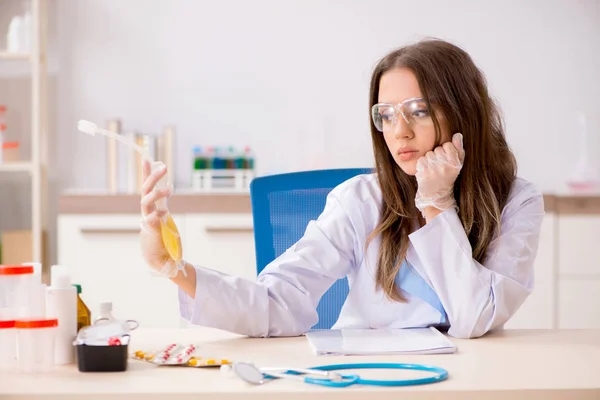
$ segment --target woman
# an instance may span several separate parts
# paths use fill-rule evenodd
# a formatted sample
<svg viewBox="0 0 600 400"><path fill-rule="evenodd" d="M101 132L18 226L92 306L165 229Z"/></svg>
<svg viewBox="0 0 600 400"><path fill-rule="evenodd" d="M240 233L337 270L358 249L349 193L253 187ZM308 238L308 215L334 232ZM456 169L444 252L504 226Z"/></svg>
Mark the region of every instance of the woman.
<svg viewBox="0 0 600 400"><path fill-rule="evenodd" d="M339 185L329 194L324 211L317 220L310 223L303 237L293 246L267 266L255 283L186 263L186 274L179 273L162 245L159 232L159 218L164 212L153 207L156 200L170 195L170 191L156 191L153 186L166 172L164 168L152 174L146 164L142 204L142 251L148 265L171 279L179 287L182 316L194 324L214 327L252 336L287 336L304 334L318 321L316 308L320 298L338 278L348 277L350 291L334 328L395 328L433 326L447 327L450 335L461 338L478 337L506 323L522 304L533 288L534 265L543 213L543 197L533 185L516 176L516 161L506 142L499 114L488 94L485 79L466 52L451 44L438 40L427 40L391 52L380 61L373 72L370 90L371 132L376 164L376 174L358 176Z"/></svg>

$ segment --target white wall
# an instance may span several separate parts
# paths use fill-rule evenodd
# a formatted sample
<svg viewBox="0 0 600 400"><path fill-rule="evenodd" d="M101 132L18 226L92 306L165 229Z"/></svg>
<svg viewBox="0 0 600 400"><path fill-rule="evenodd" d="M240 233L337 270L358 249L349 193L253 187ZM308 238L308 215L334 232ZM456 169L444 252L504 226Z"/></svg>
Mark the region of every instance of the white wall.
<svg viewBox="0 0 600 400"><path fill-rule="evenodd" d="M392 0L366 1L315 0L301 1L259 0L200 1L184 0L57 0L51 4L51 46L56 88L50 100L55 112L50 150L50 177L54 194L65 188L105 188L104 144L101 139L88 137L76 132L76 122L82 118L102 123L110 118L122 118L125 129L157 134L164 124L176 124L178 132L176 175L178 183L188 183L191 149L194 145L250 145L256 150L259 174L322 167L369 166L372 159L368 126L368 85L373 65L390 49L430 35L453 41L467 50L488 77L491 91L504 110L508 139L519 160L520 175L537 183L544 190L563 184L578 156L576 110L587 113L589 130L593 133L591 148L600 150L600 115L597 102L600 97L600 2L593 0L510 1L424 0L414 2Z"/></svg>
<svg viewBox="0 0 600 400"><path fill-rule="evenodd" d="M75 132L76 121L81 118L102 122L111 117L123 118L126 128L156 133L166 123L175 123L179 130L177 180L188 183L191 149L196 144L249 144L257 150L259 172L324 167L370 165L372 159L368 127L368 83L372 67L386 51L424 36L436 36L458 43L469 52L488 77L493 95L499 100L506 117L508 138L519 159L521 174L546 188L564 181L568 170L577 157L575 112L580 108L587 113L596 148L600 148L600 120L597 100L600 96L600 4L596 1L513 1L491 2L469 1L292 1L262 0L254 1L64 0L57 1L58 60L59 64L57 140L53 149L72 153L56 163L63 187L104 187L103 143Z"/></svg>

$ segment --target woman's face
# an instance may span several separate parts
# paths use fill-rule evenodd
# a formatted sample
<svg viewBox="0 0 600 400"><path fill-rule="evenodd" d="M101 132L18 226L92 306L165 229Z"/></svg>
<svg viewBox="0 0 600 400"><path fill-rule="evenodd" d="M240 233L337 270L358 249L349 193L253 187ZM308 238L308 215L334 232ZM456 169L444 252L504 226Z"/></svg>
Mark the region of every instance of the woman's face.
<svg viewBox="0 0 600 400"><path fill-rule="evenodd" d="M380 81L378 103L373 109L374 119L379 121L374 124L382 131L388 148L396 163L406 174L415 175L417 160L428 152L434 149L436 138L435 127L429 111L424 101L416 78L412 71L406 68L395 68L383 74ZM437 113L442 133L441 143L450 141L451 135L445 119Z"/></svg>

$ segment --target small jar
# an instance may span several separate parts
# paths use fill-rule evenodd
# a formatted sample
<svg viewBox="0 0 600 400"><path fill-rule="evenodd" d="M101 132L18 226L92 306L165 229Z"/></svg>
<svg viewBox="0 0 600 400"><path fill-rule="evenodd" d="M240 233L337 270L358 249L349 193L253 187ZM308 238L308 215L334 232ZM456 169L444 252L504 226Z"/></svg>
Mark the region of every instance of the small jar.
<svg viewBox="0 0 600 400"><path fill-rule="evenodd" d="M54 364L55 336L58 324L58 319L28 319L26 320L15 320L15 327L17 331L18 355L18 367L19 371L28 373L33 372L46 372L51 370Z"/></svg>
<svg viewBox="0 0 600 400"><path fill-rule="evenodd" d="M15 328L15 320L0 320L0 371L10 371L15 369L17 358L17 332Z"/></svg>
<svg viewBox="0 0 600 400"><path fill-rule="evenodd" d="M3 158L3 162L16 162L21 161L19 153L20 142L3 142L2 145ZM1 130L1 125L0 128Z"/></svg>
<svg viewBox="0 0 600 400"><path fill-rule="evenodd" d="M24 266L20 265L16 266L0 265L0 293L3 293L0 297L0 320L14 320L28 316L28 311L30 292L33 278L34 268L31 266Z"/></svg>

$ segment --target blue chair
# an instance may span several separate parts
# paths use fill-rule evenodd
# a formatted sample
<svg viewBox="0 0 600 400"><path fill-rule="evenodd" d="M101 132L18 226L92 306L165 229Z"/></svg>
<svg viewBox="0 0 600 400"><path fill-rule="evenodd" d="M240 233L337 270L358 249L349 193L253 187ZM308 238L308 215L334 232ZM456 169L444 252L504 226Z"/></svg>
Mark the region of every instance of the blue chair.
<svg viewBox="0 0 600 400"><path fill-rule="evenodd" d="M256 178L251 182L250 189L252 208L257 266L257 274L262 271L264 267L284 252L302 237L309 222L316 219L323 211L327 196L332 189L343 182L357 175L374 172L370 169L360 169L338 169L307 171L266 176ZM317 308L319 319L318 323L314 325L312 329L330 329L337 320L341 309L349 291L347 278L337 280L322 297Z"/></svg>

